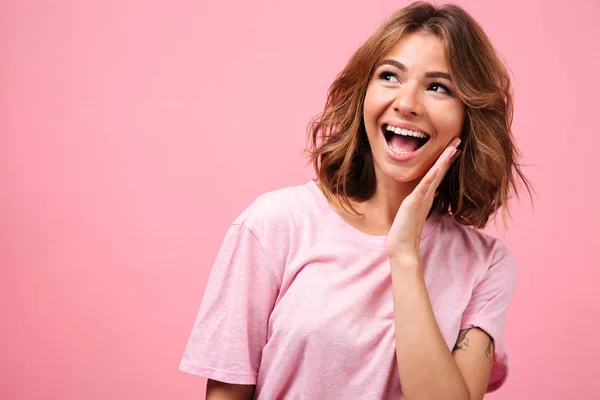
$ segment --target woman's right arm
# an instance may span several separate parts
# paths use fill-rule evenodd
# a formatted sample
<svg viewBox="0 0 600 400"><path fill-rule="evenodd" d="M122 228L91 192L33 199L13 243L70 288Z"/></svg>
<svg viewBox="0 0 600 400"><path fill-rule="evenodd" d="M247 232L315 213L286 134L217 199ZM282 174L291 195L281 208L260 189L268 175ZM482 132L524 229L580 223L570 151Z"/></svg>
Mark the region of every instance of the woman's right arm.
<svg viewBox="0 0 600 400"><path fill-rule="evenodd" d="M250 385L232 384L208 379L206 391L206 400L250 400L254 398L255 385Z"/></svg>

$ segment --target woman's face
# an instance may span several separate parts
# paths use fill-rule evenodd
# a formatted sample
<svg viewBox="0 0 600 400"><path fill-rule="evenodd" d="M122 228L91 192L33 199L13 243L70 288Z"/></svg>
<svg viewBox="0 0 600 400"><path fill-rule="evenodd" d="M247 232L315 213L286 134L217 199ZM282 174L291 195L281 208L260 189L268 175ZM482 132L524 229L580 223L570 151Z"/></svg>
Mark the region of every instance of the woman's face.
<svg viewBox="0 0 600 400"><path fill-rule="evenodd" d="M450 79L442 41L434 35L416 32L404 36L391 49L377 66L367 88L363 111L364 122L374 161L378 181L391 179L396 182L411 182L419 180L424 176L454 137L460 137L465 117L465 106L459 98L454 95L455 87Z"/></svg>

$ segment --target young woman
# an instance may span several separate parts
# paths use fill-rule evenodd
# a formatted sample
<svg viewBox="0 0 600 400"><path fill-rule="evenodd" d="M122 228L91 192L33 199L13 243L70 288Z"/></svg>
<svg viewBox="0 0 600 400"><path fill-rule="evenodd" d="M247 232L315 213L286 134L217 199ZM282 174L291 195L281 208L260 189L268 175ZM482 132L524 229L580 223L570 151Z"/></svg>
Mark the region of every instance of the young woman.
<svg viewBox="0 0 600 400"><path fill-rule="evenodd" d="M324 111L309 125L310 151L317 178L303 185L280 189L260 196L233 222L226 235L210 275L203 301L180 368L208 378L207 399L479 399L504 384L509 369L503 337L504 320L515 282L515 261L503 243L479 231L502 206L505 217L508 198L518 191L520 182L529 192L530 186L517 164L519 153L511 136L512 105L509 75L480 26L461 8L449 4L438 8L420 1L398 11L361 46L331 86Z"/></svg>

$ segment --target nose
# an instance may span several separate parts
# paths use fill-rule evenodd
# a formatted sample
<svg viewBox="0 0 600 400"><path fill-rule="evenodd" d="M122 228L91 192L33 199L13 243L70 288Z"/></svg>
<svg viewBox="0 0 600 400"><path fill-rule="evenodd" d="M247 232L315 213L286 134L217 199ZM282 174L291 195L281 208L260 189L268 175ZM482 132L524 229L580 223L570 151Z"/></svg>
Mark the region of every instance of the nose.
<svg viewBox="0 0 600 400"><path fill-rule="evenodd" d="M405 115L411 114L416 116L423 114L423 107L419 85L416 83L405 83L399 90L393 105L395 111Z"/></svg>

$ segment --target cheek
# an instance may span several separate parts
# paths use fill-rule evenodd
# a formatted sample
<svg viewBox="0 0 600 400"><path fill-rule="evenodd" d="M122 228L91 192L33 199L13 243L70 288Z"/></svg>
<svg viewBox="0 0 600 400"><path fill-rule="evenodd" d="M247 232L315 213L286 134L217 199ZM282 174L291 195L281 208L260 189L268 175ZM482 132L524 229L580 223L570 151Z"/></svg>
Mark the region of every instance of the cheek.
<svg viewBox="0 0 600 400"><path fill-rule="evenodd" d="M363 110L364 116L371 120L364 122L373 124L382 112L385 110L387 102L386 95L385 91L383 91L375 85L368 87L366 92Z"/></svg>
<svg viewBox="0 0 600 400"><path fill-rule="evenodd" d="M374 106L375 108L374 97L372 92L373 91L368 89L366 93L365 99L364 101L363 112L365 119L365 123L368 124L371 122L370 119L374 113Z"/></svg>
<svg viewBox="0 0 600 400"><path fill-rule="evenodd" d="M460 134L463 126L465 117L465 113L463 109L459 107L454 107L450 109L446 108L443 112L439 113L438 124L439 128L438 133L444 132L443 133L449 136L455 136Z"/></svg>

